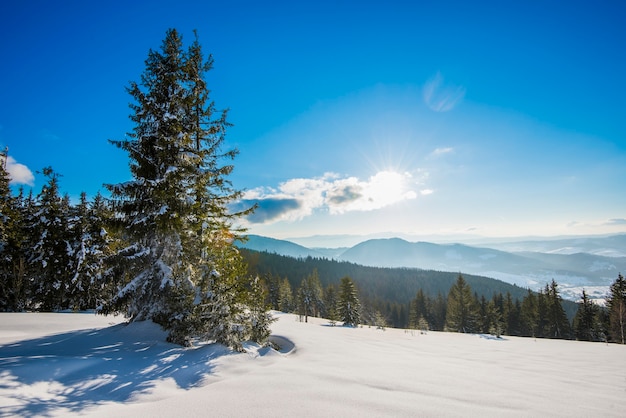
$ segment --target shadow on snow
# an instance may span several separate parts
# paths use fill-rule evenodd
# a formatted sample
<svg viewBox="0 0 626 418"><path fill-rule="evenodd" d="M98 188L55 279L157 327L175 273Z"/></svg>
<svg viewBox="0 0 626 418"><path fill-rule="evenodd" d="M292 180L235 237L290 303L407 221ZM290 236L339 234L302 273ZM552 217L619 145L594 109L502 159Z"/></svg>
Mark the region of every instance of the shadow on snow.
<svg viewBox="0 0 626 418"><path fill-rule="evenodd" d="M234 353L223 346L212 344L191 348L185 348L165 342L165 333L156 325L150 322L121 324L102 329L73 331L4 345L0 347L0 395L4 399L0 408L0 416L21 416L46 415L58 408L66 408L72 411L77 411L106 402L117 402L132 401L136 396L150 392L158 380L172 379L179 388L188 389L202 385L204 380L211 375L217 358Z"/></svg>

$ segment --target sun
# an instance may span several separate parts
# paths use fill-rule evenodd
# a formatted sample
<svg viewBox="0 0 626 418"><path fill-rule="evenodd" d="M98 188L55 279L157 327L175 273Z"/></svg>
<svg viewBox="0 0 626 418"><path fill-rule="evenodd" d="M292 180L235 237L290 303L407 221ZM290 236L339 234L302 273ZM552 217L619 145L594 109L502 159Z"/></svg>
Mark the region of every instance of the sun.
<svg viewBox="0 0 626 418"><path fill-rule="evenodd" d="M369 178L364 187L363 193L366 206L376 209L392 205L401 201L416 198L418 194L413 190L412 183L412 175L407 172L402 173L390 170L384 170L378 172Z"/></svg>

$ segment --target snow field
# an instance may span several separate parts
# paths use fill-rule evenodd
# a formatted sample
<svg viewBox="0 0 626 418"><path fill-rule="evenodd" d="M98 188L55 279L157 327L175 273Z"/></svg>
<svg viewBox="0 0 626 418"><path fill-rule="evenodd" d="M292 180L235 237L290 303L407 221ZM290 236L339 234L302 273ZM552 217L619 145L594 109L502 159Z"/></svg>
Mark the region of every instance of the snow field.
<svg viewBox="0 0 626 418"><path fill-rule="evenodd" d="M276 313L272 340L281 346L279 351L248 344L244 354L230 352L220 346L208 345L187 349L166 343L164 333L152 323L117 325L122 319L83 314L0 314L0 416L192 417L197 416L360 416L520 416L622 416L626 404L626 347L622 345L510 337L496 339L486 336L433 332L423 335L416 331L389 329L330 327L324 319L309 318L309 323L298 322L295 315Z"/></svg>

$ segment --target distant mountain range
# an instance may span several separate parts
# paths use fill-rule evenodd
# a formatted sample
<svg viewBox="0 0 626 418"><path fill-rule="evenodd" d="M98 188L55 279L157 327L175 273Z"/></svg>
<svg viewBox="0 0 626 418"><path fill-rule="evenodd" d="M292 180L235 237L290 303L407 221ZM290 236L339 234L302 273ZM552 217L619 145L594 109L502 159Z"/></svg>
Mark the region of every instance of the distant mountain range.
<svg viewBox="0 0 626 418"><path fill-rule="evenodd" d="M367 266L384 267L402 267L475 274L494 278L509 283L537 290L553 279L559 284L563 297L572 300L579 299L583 287L592 298L602 299L607 295L610 284L614 282L620 272L626 275L626 234L603 237L585 237L551 240L534 240L514 242L492 243L488 248L461 244L438 244L426 242L411 242L399 238L371 239L347 248L309 248L287 241L254 235L250 235L248 241L239 246L246 248L299 258L328 258Z"/></svg>

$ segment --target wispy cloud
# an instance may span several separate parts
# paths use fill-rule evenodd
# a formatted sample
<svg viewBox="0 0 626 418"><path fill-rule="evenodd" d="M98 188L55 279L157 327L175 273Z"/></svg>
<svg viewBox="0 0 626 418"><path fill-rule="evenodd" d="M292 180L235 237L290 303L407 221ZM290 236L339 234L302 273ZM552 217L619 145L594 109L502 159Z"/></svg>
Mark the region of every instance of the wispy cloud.
<svg viewBox="0 0 626 418"><path fill-rule="evenodd" d="M612 218L614 219L610 219L604 224L607 225L611 225L609 226L618 225L626 225L626 219L624 218Z"/></svg>
<svg viewBox="0 0 626 418"><path fill-rule="evenodd" d="M34 176L32 172L26 165L19 163L12 157L8 156L6 160L6 170L11 178L10 183L13 184L20 184L32 186L34 185ZM0 159L4 159L1 156Z"/></svg>
<svg viewBox="0 0 626 418"><path fill-rule="evenodd" d="M332 173L328 173L321 177L309 179L301 178L289 180L281 184L277 189L269 188L256 188L245 193L244 198L235 209L249 207L254 204L259 205L255 213L246 219L251 223L269 223L282 220L291 221L298 220L311 215L317 211L325 211L333 215L337 215L355 211L371 211L383 208L403 201L417 198L418 192L414 189L419 185L410 173L400 173L389 171L380 171L366 180L361 180L356 177L341 177ZM428 194L423 190L418 193L422 195Z"/></svg>
<svg viewBox="0 0 626 418"><path fill-rule="evenodd" d="M424 86L423 91L423 96L425 104L432 110L438 112L446 112L453 109L463 100L466 91L464 87L451 84L446 84L443 77L440 72L437 72L434 77L428 80Z"/></svg>
<svg viewBox="0 0 626 418"><path fill-rule="evenodd" d="M436 157L454 152L454 148L452 147L440 147L442 148L437 148L431 152L430 156L435 157Z"/></svg>

